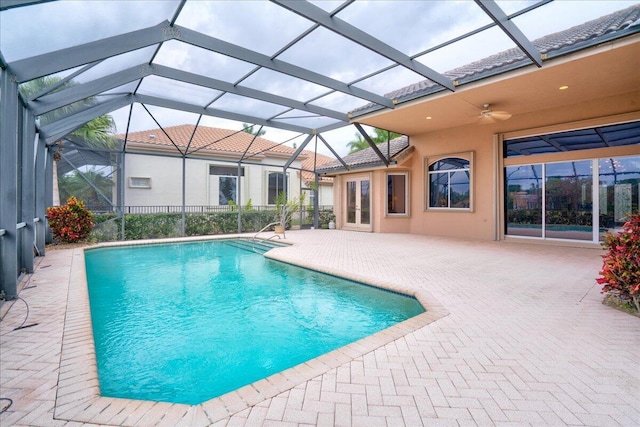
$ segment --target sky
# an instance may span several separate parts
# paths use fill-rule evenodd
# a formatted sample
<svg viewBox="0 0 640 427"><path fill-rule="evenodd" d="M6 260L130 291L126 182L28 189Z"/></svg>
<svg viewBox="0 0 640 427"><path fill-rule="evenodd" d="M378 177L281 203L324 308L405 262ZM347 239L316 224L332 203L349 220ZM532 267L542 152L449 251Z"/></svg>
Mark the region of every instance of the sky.
<svg viewBox="0 0 640 427"><path fill-rule="evenodd" d="M266 1L200 1L189 0L181 11L176 24L258 52L318 73L348 84L389 65L391 61L324 28L313 29L295 45L283 50L286 45L311 27L311 22L281 7ZM171 20L179 2L175 0L83 1L62 0L3 11L0 15L0 51L9 65L16 60L156 25L165 20ZM156 64L167 66L290 98L346 113L369 102L362 99L338 93L326 96L327 88L266 69L255 70L254 65L173 40L163 43L159 50L154 46L107 59L74 79L81 83L152 60ZM338 13L337 17L408 55L415 55L490 22L488 18L473 1L357 1ZM512 20L529 39L534 39L636 4L638 0L620 1L581 1L557 0ZM204 105L214 100L212 108L269 118L285 111L283 107L184 83L176 84L157 76L145 78L137 93ZM439 72L444 72L513 47L513 43L499 28L495 27L462 41L417 57L417 61ZM355 86L381 95L425 79L407 68L396 67L378 76L358 81ZM198 115L160 108L147 107L162 127L197 122ZM323 135L341 156L347 153L346 143L355 139L356 130L352 125ZM129 131L155 129L159 126L144 108L135 103ZM309 114L294 110L278 119L311 127L319 127L327 123L326 119L304 117ZM304 136L274 128L266 128L265 138L278 142L302 142ZM199 124L240 130L242 123L203 115ZM119 133L126 132L129 115L129 107L112 112ZM509 0L496 2L508 15L534 2ZM337 1L313 1L314 5L331 12L342 3ZM110 91L110 96L132 91L137 85L133 83ZM329 155L329 150L319 144L319 152ZM75 70L59 73L63 77Z"/></svg>

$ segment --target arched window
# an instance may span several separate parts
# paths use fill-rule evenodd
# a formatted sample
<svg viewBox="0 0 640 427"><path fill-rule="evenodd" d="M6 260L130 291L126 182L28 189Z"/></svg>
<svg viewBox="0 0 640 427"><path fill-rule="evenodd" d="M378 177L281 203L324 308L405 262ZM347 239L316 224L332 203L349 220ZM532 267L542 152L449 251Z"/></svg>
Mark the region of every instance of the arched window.
<svg viewBox="0 0 640 427"><path fill-rule="evenodd" d="M432 209L460 209L469 210L471 207L471 184L470 161L471 160L459 157L449 157L436 160L429 164L427 184L428 192L428 201L427 208Z"/></svg>

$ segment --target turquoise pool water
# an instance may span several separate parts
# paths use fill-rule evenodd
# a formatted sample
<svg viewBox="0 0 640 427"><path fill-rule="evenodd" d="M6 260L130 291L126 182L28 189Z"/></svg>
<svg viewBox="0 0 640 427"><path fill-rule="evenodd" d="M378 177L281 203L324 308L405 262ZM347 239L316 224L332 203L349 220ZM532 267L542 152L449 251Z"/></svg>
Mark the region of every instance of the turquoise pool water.
<svg viewBox="0 0 640 427"><path fill-rule="evenodd" d="M268 259L259 254L232 246L223 240L215 241L91 249L85 252L86 267L101 394L105 396L190 404L198 404L308 360L386 328L423 312L423 307L413 298Z"/></svg>

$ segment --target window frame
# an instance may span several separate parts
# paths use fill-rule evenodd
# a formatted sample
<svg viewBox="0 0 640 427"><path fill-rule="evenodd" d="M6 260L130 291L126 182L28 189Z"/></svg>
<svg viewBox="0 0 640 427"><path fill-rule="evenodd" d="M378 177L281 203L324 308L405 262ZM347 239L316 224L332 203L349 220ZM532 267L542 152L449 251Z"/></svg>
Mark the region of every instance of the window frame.
<svg viewBox="0 0 640 427"><path fill-rule="evenodd" d="M468 151L466 152L449 153L436 156L425 157L423 162L424 168L424 199L423 207L424 211L437 212L463 212L470 213L474 212L474 151ZM469 176L469 207L461 208L447 206L443 207L430 206L431 187L431 183L430 179L432 175L443 173L449 173L452 171L464 171L468 169L445 170L441 172L431 172L429 169L433 164L439 161L450 159L461 159L469 162L469 166L468 170ZM448 204L451 205L450 192L448 198Z"/></svg>
<svg viewBox="0 0 640 427"><path fill-rule="evenodd" d="M270 206L276 206L275 199L274 197L273 203L270 203L269 196L270 191L269 178L271 174L278 174L283 176L284 178L283 182L284 188L277 192L276 198L280 191L285 191L287 194L287 199L289 199L290 182L289 181L289 173L285 173L281 171L273 170L266 170L265 173L265 181L264 179L265 186L264 190L266 194L265 201L266 201L265 205Z"/></svg>
<svg viewBox="0 0 640 427"><path fill-rule="evenodd" d="M210 163L208 166L208 175L209 179L208 183L209 187L209 203L213 206L228 206L220 203L220 177L226 177L235 178L235 193L237 199L238 197L238 188L242 185L245 174L245 167L240 167L240 173L238 176L238 168L234 166L228 166L225 164ZM211 177L217 177L217 181L215 185L217 185L217 197L213 200L211 193ZM240 204L240 200L235 200L233 203Z"/></svg>
<svg viewBox="0 0 640 427"><path fill-rule="evenodd" d="M387 172L385 175L385 217L397 218L398 217L410 217L409 193L410 195L410 171L395 171L393 172ZM405 181L404 182L404 199L405 213L399 213L389 212L389 195L388 181L390 176L403 176Z"/></svg>
<svg viewBox="0 0 640 427"><path fill-rule="evenodd" d="M230 178L234 180L235 189L234 190L234 194L236 199L237 199L238 191L238 187L239 183L238 176L234 175L214 175L212 176L217 176L218 180L218 206L226 206L220 202L220 195L222 194L221 185L221 179L223 178L228 179ZM239 201L231 199L236 205L237 205ZM227 201L227 205L229 204Z"/></svg>
<svg viewBox="0 0 640 427"><path fill-rule="evenodd" d="M128 186L129 188L140 189L151 189L152 187L152 182L151 177L130 176L128 180ZM134 184L134 180L146 180L148 184L144 184L138 185Z"/></svg>

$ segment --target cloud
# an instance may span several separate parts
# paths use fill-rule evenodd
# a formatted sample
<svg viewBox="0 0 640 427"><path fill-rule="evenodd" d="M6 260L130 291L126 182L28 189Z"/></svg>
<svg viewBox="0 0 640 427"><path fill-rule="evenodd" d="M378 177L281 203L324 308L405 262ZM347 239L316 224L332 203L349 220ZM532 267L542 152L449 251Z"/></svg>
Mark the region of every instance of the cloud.
<svg viewBox="0 0 640 427"><path fill-rule="evenodd" d="M134 0L124 1L57 1L10 9L0 14L0 40L2 40L2 52L8 62L85 43L151 26L171 18L178 4L177 0L153 2L153 6L147 1Z"/></svg>

